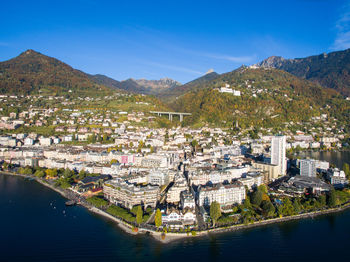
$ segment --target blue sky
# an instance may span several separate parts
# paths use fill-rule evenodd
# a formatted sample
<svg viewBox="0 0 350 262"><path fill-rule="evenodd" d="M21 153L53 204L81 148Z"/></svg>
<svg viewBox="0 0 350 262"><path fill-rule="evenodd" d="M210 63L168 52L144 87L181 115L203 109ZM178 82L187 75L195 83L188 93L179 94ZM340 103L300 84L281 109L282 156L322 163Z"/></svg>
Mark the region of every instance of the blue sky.
<svg viewBox="0 0 350 262"><path fill-rule="evenodd" d="M64 0L36 1L2 1L0 12L0 61L7 60L28 49L33 49L47 55L57 58L82 71L93 74L101 73L119 80L134 78L158 79L164 77L169 77L184 83L200 76L212 68L219 73L231 71L243 64L249 65L273 55L278 55L288 58L301 57L350 48L350 1L327 0L225 1L197 1L193 0L159 1L105 1L90 0L68 1Z"/></svg>

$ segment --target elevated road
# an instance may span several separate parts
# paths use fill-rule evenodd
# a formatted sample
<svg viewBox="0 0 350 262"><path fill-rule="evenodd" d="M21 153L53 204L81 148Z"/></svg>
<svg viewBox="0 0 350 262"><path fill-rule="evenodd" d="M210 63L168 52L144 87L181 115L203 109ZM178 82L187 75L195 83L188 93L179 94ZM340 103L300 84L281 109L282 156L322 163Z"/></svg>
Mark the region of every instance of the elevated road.
<svg viewBox="0 0 350 262"><path fill-rule="evenodd" d="M182 123L184 115L185 116L189 116L193 114L189 113L181 112L174 112L158 111L150 111L150 113L155 114L157 114L159 116L163 115L167 115L169 116L169 120L172 121L174 115L175 116L179 116L180 120L180 123L181 121Z"/></svg>

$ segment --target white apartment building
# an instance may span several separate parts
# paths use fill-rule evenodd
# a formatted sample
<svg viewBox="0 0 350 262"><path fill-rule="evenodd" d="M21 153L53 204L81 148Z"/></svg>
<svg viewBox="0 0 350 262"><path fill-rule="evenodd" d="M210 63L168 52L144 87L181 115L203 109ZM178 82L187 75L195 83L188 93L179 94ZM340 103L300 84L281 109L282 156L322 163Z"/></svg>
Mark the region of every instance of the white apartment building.
<svg viewBox="0 0 350 262"><path fill-rule="evenodd" d="M263 175L259 172L249 172L248 174L243 177L238 179L238 181L242 183L243 185L248 187L248 189L252 189L256 188L262 184L264 179Z"/></svg>
<svg viewBox="0 0 350 262"><path fill-rule="evenodd" d="M327 178L335 188L344 188L345 186L349 184L349 180L346 177L346 175L344 171L337 168L329 168L327 172Z"/></svg>
<svg viewBox="0 0 350 262"><path fill-rule="evenodd" d="M196 170L190 173L190 177L189 175L191 185L204 185L210 182L214 184L221 183L226 182L224 181L230 182L234 179L236 179L240 178L249 171L249 167L243 166L239 166L237 167L233 167L225 169L225 171L200 170Z"/></svg>
<svg viewBox="0 0 350 262"><path fill-rule="evenodd" d="M188 191L182 191L180 195L180 201L181 205L180 205L182 209L188 208L193 209L191 208L195 208L195 199L192 193L187 190Z"/></svg>
<svg viewBox="0 0 350 262"><path fill-rule="evenodd" d="M169 183L169 177L168 173L159 171L155 171L153 170L149 172L148 177L148 183L154 185L158 185L160 186L165 185Z"/></svg>
<svg viewBox="0 0 350 262"><path fill-rule="evenodd" d="M184 175L177 174L174 179L175 181L173 186L169 189L167 193L166 200L169 203L179 203L180 201L180 195L182 191L186 191L188 189L188 185L187 182L183 176Z"/></svg>
<svg viewBox="0 0 350 262"><path fill-rule="evenodd" d="M286 163L286 137L284 136L276 136L272 138L271 147L271 164L279 166L279 171L280 175L286 175L287 164Z"/></svg>
<svg viewBox="0 0 350 262"><path fill-rule="evenodd" d="M300 163L300 174L301 176L316 177L316 161L312 159L303 159L299 161Z"/></svg>
<svg viewBox="0 0 350 262"><path fill-rule="evenodd" d="M199 188L198 195L198 202L199 206L210 206L211 203L215 201L219 203L222 206L237 204L241 204L245 198L245 189L244 185L240 182L237 181L233 183L224 185L220 183L218 184L202 186Z"/></svg>
<svg viewBox="0 0 350 262"><path fill-rule="evenodd" d="M316 160L316 169L322 170L323 171L327 171L329 168L329 162L326 161Z"/></svg>
<svg viewBox="0 0 350 262"><path fill-rule="evenodd" d="M47 138L43 137L39 139L40 145L43 146L50 146L52 144L52 140L51 138Z"/></svg>
<svg viewBox="0 0 350 262"><path fill-rule="evenodd" d="M34 139L33 139L29 137L28 137L24 139L24 145L26 146L30 146L34 145Z"/></svg>

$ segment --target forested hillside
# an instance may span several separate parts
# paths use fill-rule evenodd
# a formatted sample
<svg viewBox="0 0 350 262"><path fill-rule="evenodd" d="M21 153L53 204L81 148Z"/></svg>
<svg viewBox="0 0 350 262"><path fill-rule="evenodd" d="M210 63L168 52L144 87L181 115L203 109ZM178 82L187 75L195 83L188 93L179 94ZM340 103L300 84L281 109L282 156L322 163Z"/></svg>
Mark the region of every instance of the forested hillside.
<svg viewBox="0 0 350 262"><path fill-rule="evenodd" d="M190 124L201 125L207 123L224 126L231 126L238 121L239 126L243 128L254 127L274 127L284 125L288 122L308 121L313 116L318 116L321 114L330 114L344 121L349 121L350 103L343 98L339 93L331 89L326 89L312 82L298 78L284 71L275 69L251 69L242 67L241 69L224 74L212 81L207 83L201 88L195 90L187 93L180 97L171 105L175 110L189 112L194 115L186 118L186 123ZM220 93L217 89L228 83L233 89L241 91L241 96L237 96L227 93Z"/></svg>

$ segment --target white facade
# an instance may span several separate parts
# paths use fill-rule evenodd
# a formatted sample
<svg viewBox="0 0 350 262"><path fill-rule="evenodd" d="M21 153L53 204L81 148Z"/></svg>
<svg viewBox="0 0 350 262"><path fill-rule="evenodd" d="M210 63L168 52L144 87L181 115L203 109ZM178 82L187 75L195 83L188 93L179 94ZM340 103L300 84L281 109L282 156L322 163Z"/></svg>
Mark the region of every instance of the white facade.
<svg viewBox="0 0 350 262"><path fill-rule="evenodd" d="M181 206L182 209L188 208L193 209L191 208L195 208L195 201L194 197L192 193L188 191L183 191L180 196Z"/></svg>
<svg viewBox="0 0 350 262"><path fill-rule="evenodd" d="M312 159L303 159L301 160L300 161L300 174L301 176L316 177L316 161Z"/></svg>
<svg viewBox="0 0 350 262"><path fill-rule="evenodd" d="M329 169L329 162L325 161L316 160L316 169L324 170L325 171Z"/></svg>
<svg viewBox="0 0 350 262"><path fill-rule="evenodd" d="M263 183L263 175L258 172L250 172L244 177L238 179L243 185L248 187L248 189L253 189L259 186Z"/></svg>
<svg viewBox="0 0 350 262"><path fill-rule="evenodd" d="M148 183L154 185L161 185L159 186L165 185L169 183L169 175L167 173L158 171L150 171L148 175Z"/></svg>
<svg viewBox="0 0 350 262"><path fill-rule="evenodd" d="M239 182L234 182L236 183L224 185L222 184L217 184L210 186L206 186L200 187L198 194L198 202L199 206L210 206L211 203L215 201L219 203L222 206L237 204L241 204L245 198L245 188L243 184Z"/></svg>
<svg viewBox="0 0 350 262"><path fill-rule="evenodd" d="M180 195L182 191L186 191L188 189L188 185L187 182L183 176L184 175L177 174L174 179L174 184L168 191L166 197L166 201L169 203L179 203L180 201Z"/></svg>
<svg viewBox="0 0 350 262"><path fill-rule="evenodd" d="M52 140L51 138L47 138L41 137L39 141L40 141L40 145L45 146L50 146L52 144Z"/></svg>
<svg viewBox="0 0 350 262"><path fill-rule="evenodd" d="M169 214L162 214L162 223L171 227L181 227L187 225L191 225L195 224L197 220L194 211L193 211L189 209L183 212L180 212L176 210L169 212ZM178 222L178 224L174 224L177 222Z"/></svg>
<svg viewBox="0 0 350 262"><path fill-rule="evenodd" d="M235 96L240 96L241 94L242 93L238 90L234 90L230 88L225 87L221 87L219 91L221 93L229 93L234 95Z"/></svg>
<svg viewBox="0 0 350 262"><path fill-rule="evenodd" d="M349 180L347 179L344 171L340 170L337 168L333 169L329 169L327 172L327 175L328 179L335 188L342 188L347 185L349 184Z"/></svg>
<svg viewBox="0 0 350 262"><path fill-rule="evenodd" d="M280 175L286 175L286 137L284 136L276 136L272 138L271 147L271 164L273 164L279 166Z"/></svg>
<svg viewBox="0 0 350 262"><path fill-rule="evenodd" d="M28 137L24 139L24 145L26 146L30 146L34 144L34 139Z"/></svg>

